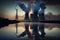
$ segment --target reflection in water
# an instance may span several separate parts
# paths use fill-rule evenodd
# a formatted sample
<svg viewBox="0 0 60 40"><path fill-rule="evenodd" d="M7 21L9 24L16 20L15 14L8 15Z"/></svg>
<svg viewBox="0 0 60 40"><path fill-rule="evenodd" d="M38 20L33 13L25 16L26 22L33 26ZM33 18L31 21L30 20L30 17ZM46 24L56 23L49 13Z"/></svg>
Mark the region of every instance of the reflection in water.
<svg viewBox="0 0 60 40"><path fill-rule="evenodd" d="M16 27L15 24L11 24L11 25L5 27L0 29L0 39L3 39L4 38L4 39L16 39L17 40L18 38L16 37ZM45 24L45 33L46 33L46 36L50 38L51 37L54 38L56 37L59 38L60 36L59 35L60 35L60 29L59 26L58 26L59 24L48 24L48 25ZM26 30L24 28L25 26L24 23L18 23L18 35L19 35ZM52 30L49 30L50 26L51 25L51 27L53 27L53 29ZM32 31L32 29L29 29L30 33ZM32 37L34 37L35 34ZM32 26L30 26L31 28ZM34 39L34 38L31 38ZM47 26L49 26L47 27ZM41 39L41 37L40 38ZM31 24L30 24L31 25ZM35 24L36 25L36 24ZM54 27L53 26L54 26ZM33 32L32 32L33 33ZM35 33L36 33L36 32ZM40 33L39 33L40 34Z"/></svg>
<svg viewBox="0 0 60 40"><path fill-rule="evenodd" d="M38 28L38 24L34 24L32 25L31 25L33 32L32 31L32 36L36 39L34 40L40 40L39 35ZM33 35L34 35L35 36L33 36Z"/></svg>
<svg viewBox="0 0 60 40"><path fill-rule="evenodd" d="M29 38L31 35L31 33L29 31L29 25L27 24L25 24L25 31L19 35L19 37L23 37L27 34Z"/></svg>

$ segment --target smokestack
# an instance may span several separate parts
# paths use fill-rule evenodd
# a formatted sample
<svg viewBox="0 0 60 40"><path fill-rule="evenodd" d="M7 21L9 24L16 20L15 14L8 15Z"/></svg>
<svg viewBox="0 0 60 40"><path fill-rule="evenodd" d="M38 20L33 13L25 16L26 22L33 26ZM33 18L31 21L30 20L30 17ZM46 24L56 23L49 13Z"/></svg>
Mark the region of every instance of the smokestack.
<svg viewBox="0 0 60 40"><path fill-rule="evenodd" d="M16 20L18 20L18 9L16 4Z"/></svg>

